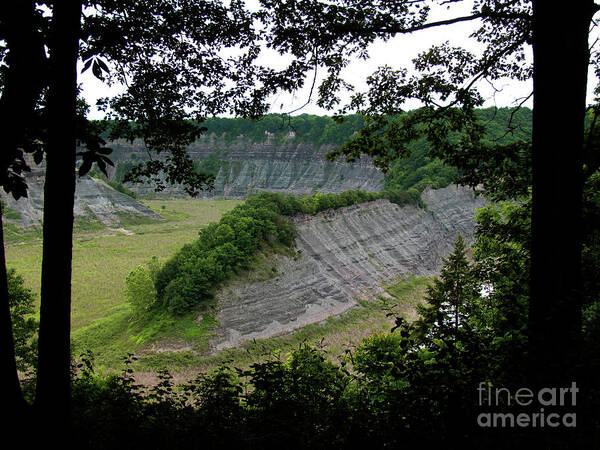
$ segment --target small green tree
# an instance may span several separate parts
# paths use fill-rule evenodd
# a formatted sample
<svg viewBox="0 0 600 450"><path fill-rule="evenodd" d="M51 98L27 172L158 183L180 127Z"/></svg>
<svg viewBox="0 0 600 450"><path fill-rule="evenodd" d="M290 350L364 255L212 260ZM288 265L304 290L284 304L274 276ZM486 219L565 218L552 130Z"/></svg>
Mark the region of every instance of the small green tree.
<svg viewBox="0 0 600 450"><path fill-rule="evenodd" d="M432 333L435 337L442 338L452 337L456 338L461 331L469 328L476 302L479 297L478 284L473 277L471 268L466 256L466 248L463 237L459 235L455 243L453 253L446 258L439 277L434 279L433 284L428 288L426 300L430 306L418 308L422 318L419 324L419 329L423 332Z"/></svg>
<svg viewBox="0 0 600 450"><path fill-rule="evenodd" d="M140 265L129 274L126 279L126 297L131 306L133 319L138 320L145 318L148 314L156 300L156 292L151 274L144 266Z"/></svg>
<svg viewBox="0 0 600 450"><path fill-rule="evenodd" d="M20 372L25 372L37 366L37 334L39 323L34 317L35 311L34 301L35 297L32 290L24 286L24 281L22 276L18 274L15 269L8 269L7 274L8 290L10 311L15 343L15 349L17 368Z"/></svg>

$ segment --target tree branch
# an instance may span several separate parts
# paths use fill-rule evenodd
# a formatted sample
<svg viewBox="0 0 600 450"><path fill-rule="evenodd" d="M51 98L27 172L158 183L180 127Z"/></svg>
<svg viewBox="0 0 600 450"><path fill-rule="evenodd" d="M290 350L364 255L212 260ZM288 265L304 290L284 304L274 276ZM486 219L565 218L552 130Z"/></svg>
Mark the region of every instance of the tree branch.
<svg viewBox="0 0 600 450"><path fill-rule="evenodd" d="M363 27L359 25L357 26L345 25L333 26L336 31L345 32L372 33L405 34L439 26L449 25L461 22L469 21L481 18L484 16L480 13L474 15L458 17L451 19L427 23L408 28L402 27L396 27L392 26L388 28Z"/></svg>
<svg viewBox="0 0 600 450"><path fill-rule="evenodd" d="M457 17L450 19L426 23L412 27L392 26L384 28L366 27L362 27L358 26L354 27L346 25L333 27L339 31L365 33L378 33L401 34L406 34L440 26L444 26L464 22L480 19L492 18L495 19L520 20L531 20L531 16L527 14L515 13L501 13L490 11L486 11L466 16Z"/></svg>

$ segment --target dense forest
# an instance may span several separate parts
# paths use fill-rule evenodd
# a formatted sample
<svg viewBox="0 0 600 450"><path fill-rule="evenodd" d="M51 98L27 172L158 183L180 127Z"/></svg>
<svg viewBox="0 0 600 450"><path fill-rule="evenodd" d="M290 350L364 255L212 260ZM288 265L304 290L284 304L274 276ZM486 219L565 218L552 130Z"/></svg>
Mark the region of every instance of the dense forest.
<svg viewBox="0 0 600 450"><path fill-rule="evenodd" d="M408 157L398 158L391 163L385 175L386 187L404 190L414 189L420 191L429 186L436 188L442 188L455 181L459 174L459 169L443 162L439 157L430 156L430 144L423 138L409 144L410 153ZM505 144L522 141L527 142L531 137L531 110L527 108L516 109L508 108L491 108L477 110L477 114L485 128L485 139L491 142Z"/></svg>
<svg viewBox="0 0 600 450"><path fill-rule="evenodd" d="M252 142L263 142L267 140L273 140L279 142L292 139L298 142L309 143L317 147L325 144L338 145L344 144L357 132L364 127L363 117L355 114L338 117L303 114L288 116L280 114L269 114L257 120L238 118L223 118L215 117L206 119L201 125L206 128L204 133L209 136L214 133L216 137L221 137L227 142L242 138ZM476 112L485 127L488 139L505 143L517 140L529 140L531 135L531 109L524 107L517 109L506 107L490 107L478 109Z"/></svg>

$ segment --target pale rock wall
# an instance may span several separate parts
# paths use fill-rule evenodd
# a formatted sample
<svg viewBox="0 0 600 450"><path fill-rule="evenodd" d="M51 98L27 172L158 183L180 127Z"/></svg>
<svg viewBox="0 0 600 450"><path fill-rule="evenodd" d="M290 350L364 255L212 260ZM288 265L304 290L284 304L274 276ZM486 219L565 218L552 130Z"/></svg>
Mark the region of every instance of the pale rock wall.
<svg viewBox="0 0 600 450"><path fill-rule="evenodd" d="M484 205L484 200L467 189L450 186L445 189L424 191L422 197L427 209L421 209L412 205L400 206L381 200L321 213L315 216L298 216L294 219L298 232L296 243L301 256L296 259L277 256L277 276L269 280L247 284L235 283L221 290L217 296L219 303L218 317L220 324L212 344L215 350L236 346L246 341L290 332L296 329L342 313L356 305L356 298L369 298L382 291L381 282L390 282L402 275L430 276L438 272L443 258L451 252L458 233L471 242L474 230L474 210Z"/></svg>
<svg viewBox="0 0 600 450"><path fill-rule="evenodd" d="M76 178L76 193L74 205L74 216L100 221L109 226L119 226L119 214L147 217L158 220L163 218L132 198L115 190L103 182L88 176ZM25 176L28 187L28 197L16 200L10 195L3 195L2 200L8 207L18 212L22 216L18 219L4 219L24 228L41 225L43 215L43 191L45 170L44 166L37 167L29 160L32 171Z"/></svg>
<svg viewBox="0 0 600 450"><path fill-rule="evenodd" d="M210 192L203 192L199 195L206 197L222 196L231 197L243 197L252 192L264 190L297 194L305 194L317 191L335 193L357 189L374 192L382 190L384 186L383 175L380 170L374 167L368 158L363 158L355 163L333 162L325 160L325 155L335 147L331 145L314 146L309 144L292 142L274 143L268 140L262 143L254 143L241 139L227 144L213 136L204 136L187 149L189 154L194 161L202 161L208 158L216 151L221 151L220 159L226 161L227 165L221 168L216 176L214 190ZM127 159L132 162L139 162L147 157L140 144L119 142L119 149L130 158L134 154L136 159ZM153 186L149 184L143 185L126 185L131 189L141 194L150 194L154 192ZM169 186L159 195L185 195L181 186Z"/></svg>

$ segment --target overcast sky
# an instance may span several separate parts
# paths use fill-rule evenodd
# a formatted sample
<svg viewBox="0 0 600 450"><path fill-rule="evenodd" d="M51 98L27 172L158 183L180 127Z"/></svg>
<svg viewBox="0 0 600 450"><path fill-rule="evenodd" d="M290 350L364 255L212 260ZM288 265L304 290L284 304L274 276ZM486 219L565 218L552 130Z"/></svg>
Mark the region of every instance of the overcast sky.
<svg viewBox="0 0 600 450"><path fill-rule="evenodd" d="M412 68L412 58L432 45L449 41L453 45L460 45L474 52L478 52L477 43L467 37L479 24L478 20L428 29L411 34L398 36L386 42L377 42L370 47L370 59L353 61L344 72L345 79L359 91L364 89L367 76L371 74L381 65L389 65L395 68L403 67ZM479 89L486 100L485 106L512 106L531 93L532 87L530 82L525 83L507 79L495 82L493 87L484 81L479 84ZM105 84L95 78L90 70L80 75L80 81L83 85L83 95L92 107L90 118L97 119L103 117L95 108L96 101L99 97L114 95L120 91L119 87L108 88ZM309 96L310 79L304 89L294 94L281 94L273 97L271 112L289 112L305 104ZM282 62L276 53L265 53L261 56L260 63L281 68ZM307 113L325 115L331 115L334 111L327 111L317 107L314 100L295 114ZM470 7L457 11L456 15L467 15L470 11ZM407 105L408 109L419 107L417 103ZM531 107L531 98L525 105ZM593 83L590 77L590 91Z"/></svg>

